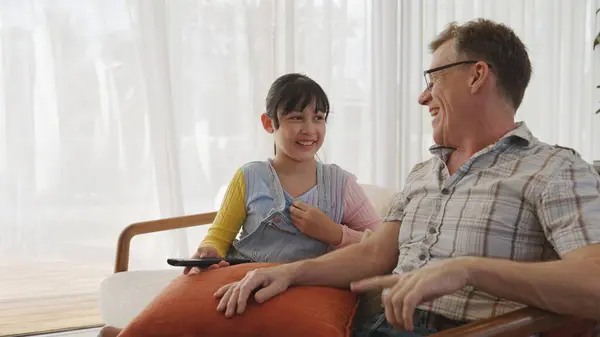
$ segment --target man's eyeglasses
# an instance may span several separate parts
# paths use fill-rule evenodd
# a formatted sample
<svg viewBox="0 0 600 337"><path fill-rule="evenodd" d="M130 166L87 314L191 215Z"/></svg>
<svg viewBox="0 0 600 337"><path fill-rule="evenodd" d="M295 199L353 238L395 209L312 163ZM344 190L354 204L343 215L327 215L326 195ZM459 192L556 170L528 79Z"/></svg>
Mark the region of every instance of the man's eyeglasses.
<svg viewBox="0 0 600 337"><path fill-rule="evenodd" d="M432 84L431 80L429 75L433 73L459 65L466 64L473 64L478 62L480 61L472 60L467 60L465 61L461 61L434 68L424 71L424 75L425 79L426 87L427 90L431 90ZM490 68L492 68L492 66L488 63L487 63Z"/></svg>

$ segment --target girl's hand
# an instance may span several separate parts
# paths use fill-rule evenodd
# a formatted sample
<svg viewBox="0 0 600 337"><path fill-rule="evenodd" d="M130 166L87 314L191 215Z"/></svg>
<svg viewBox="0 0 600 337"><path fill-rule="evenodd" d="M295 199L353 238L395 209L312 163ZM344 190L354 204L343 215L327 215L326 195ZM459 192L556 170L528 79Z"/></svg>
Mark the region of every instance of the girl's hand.
<svg viewBox="0 0 600 337"><path fill-rule="evenodd" d="M334 222L318 208L301 202L295 201L290 208L290 213L293 224L303 233L306 235L333 246L336 246L340 244L342 240L342 227Z"/></svg>
<svg viewBox="0 0 600 337"><path fill-rule="evenodd" d="M218 252L216 248L211 247L207 246L208 247L199 247L196 252L192 255L191 259L212 258L222 258ZM197 267L190 268L192 267L185 267L183 274L194 274L198 273L203 270ZM216 265L211 265L208 269L214 269L230 265L226 261L221 261Z"/></svg>

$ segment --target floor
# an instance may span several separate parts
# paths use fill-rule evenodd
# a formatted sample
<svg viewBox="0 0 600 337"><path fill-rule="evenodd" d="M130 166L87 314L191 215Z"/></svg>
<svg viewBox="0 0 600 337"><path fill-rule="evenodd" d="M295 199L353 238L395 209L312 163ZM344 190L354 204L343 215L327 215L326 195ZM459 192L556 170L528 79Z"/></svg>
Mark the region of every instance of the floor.
<svg viewBox="0 0 600 337"><path fill-rule="evenodd" d="M94 329L86 329L74 331L65 332L61 333L46 334L40 335L36 335L36 337L57 337L61 336L76 337L97 337L99 332L100 328L96 328Z"/></svg>
<svg viewBox="0 0 600 337"><path fill-rule="evenodd" d="M71 327L85 327L101 325L101 321L98 306L98 293L101 281L112 274L112 265L75 265L71 263L57 261L33 264L10 261L10 265L6 262L0 263L0 327L0 336L25 336L35 332L60 330ZM91 332L78 331L70 333L63 336L97 336Z"/></svg>

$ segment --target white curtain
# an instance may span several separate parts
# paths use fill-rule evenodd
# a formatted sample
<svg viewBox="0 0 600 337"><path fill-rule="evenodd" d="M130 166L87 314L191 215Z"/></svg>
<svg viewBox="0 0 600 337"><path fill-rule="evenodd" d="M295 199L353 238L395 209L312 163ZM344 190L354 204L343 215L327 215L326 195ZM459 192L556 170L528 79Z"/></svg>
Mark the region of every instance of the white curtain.
<svg viewBox="0 0 600 337"><path fill-rule="evenodd" d="M516 119L524 120L540 140L575 148L587 160L600 159L600 115L592 115L598 107L599 57L592 49L592 41L600 25L596 13L600 0L426 0L422 1L362 0L52 0L0 0L0 267L7 269L13 264L57 261L73 265L94 265L110 275L118 233L127 223L216 210L234 170L247 161L265 159L272 152L272 141L258 123L268 87L277 76L290 71L306 73L320 83L329 95L333 109L321 160L336 163L358 175L359 181L399 189L413 164L429 157L428 147L432 144L430 117L415 101L424 86L423 71L429 67L428 43L449 22L484 17L510 24L528 47L535 71ZM132 268L164 268L166 256L187 256L204 236L205 227L133 239Z"/></svg>

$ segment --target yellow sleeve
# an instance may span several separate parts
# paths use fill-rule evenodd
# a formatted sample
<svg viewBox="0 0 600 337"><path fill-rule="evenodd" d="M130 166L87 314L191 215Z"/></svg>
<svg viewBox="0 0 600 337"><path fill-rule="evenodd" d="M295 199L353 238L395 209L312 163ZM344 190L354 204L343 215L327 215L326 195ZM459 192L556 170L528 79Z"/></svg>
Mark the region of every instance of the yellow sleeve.
<svg viewBox="0 0 600 337"><path fill-rule="evenodd" d="M228 187L223 201L214 221L200 247L209 246L216 248L222 257L226 256L232 243L239 231L246 217L245 192L245 183L242 170L238 169L235 174Z"/></svg>

